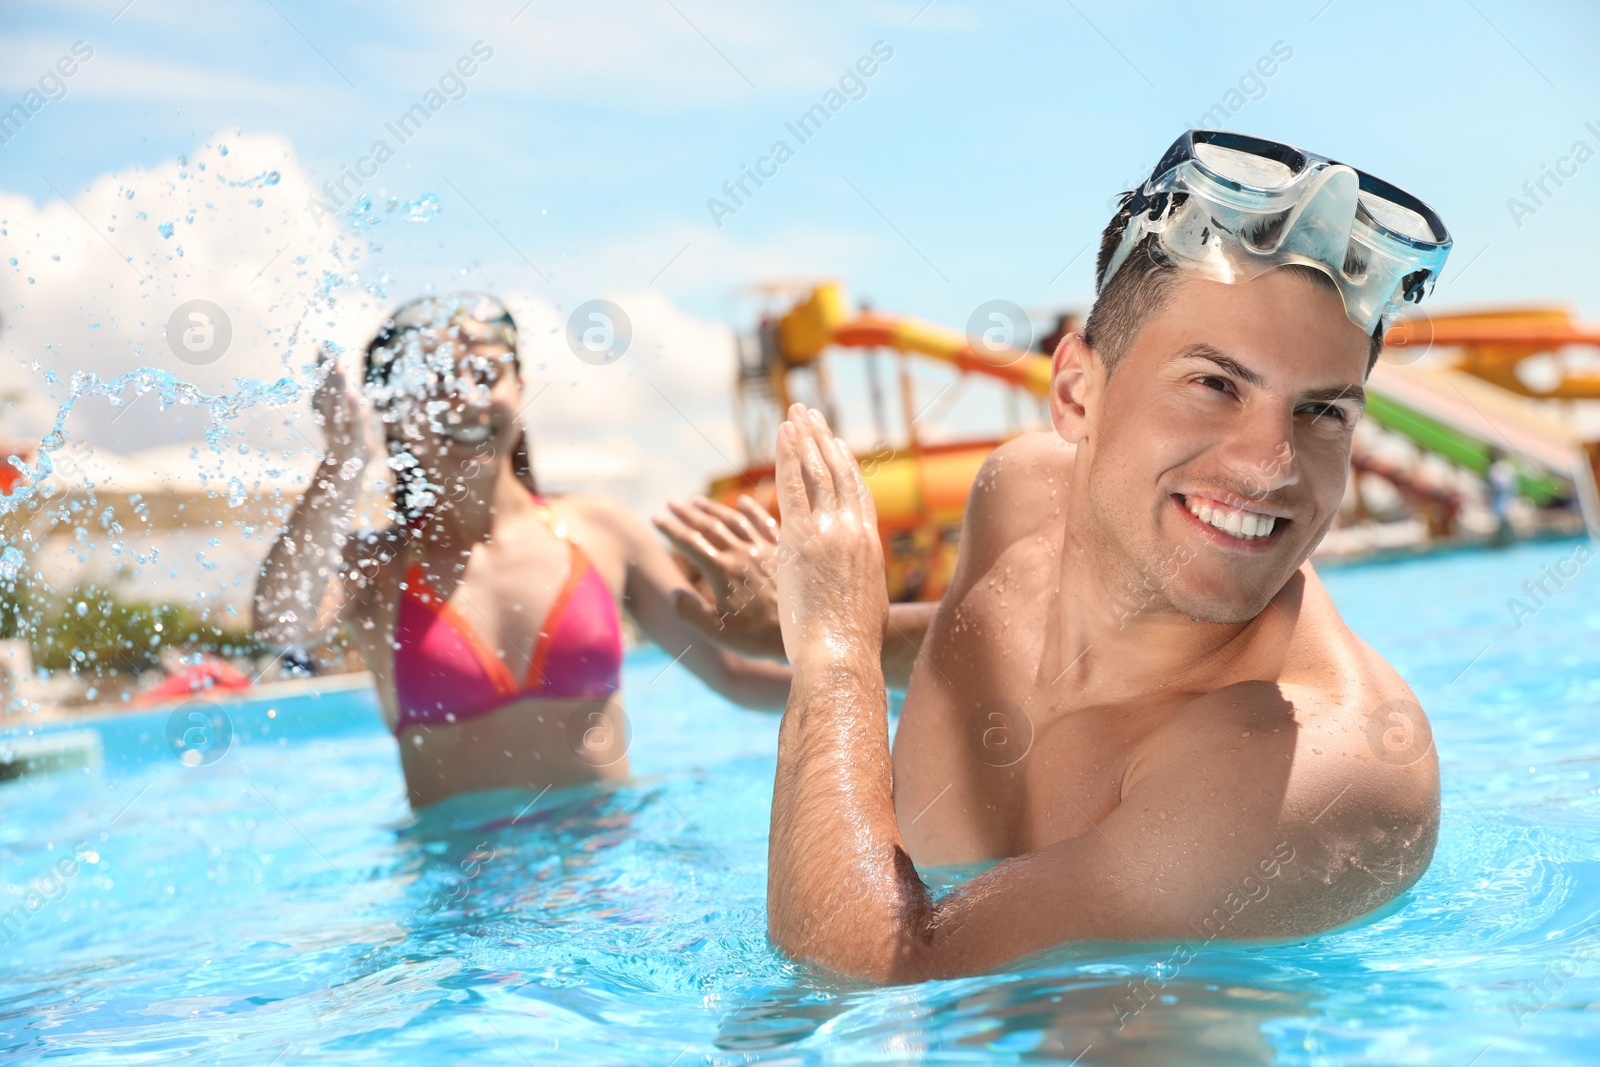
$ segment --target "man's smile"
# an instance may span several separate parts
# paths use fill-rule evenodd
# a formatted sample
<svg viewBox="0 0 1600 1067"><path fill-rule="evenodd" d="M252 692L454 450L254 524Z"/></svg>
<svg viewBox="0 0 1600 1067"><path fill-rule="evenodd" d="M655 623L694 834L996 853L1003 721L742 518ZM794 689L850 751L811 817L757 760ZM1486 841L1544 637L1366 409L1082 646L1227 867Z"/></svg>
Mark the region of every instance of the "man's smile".
<svg viewBox="0 0 1600 1067"><path fill-rule="evenodd" d="M1291 520L1283 510L1256 503L1247 503L1229 494L1208 495L1172 493L1171 497L1180 512L1215 543L1225 547L1254 551L1264 550L1276 543Z"/></svg>

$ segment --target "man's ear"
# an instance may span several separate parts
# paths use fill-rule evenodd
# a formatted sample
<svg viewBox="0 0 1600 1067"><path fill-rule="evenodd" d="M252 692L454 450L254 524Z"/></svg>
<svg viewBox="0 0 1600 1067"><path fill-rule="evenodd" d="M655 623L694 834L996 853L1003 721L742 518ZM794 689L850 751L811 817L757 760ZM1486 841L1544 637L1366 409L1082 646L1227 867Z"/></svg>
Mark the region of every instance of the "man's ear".
<svg viewBox="0 0 1600 1067"><path fill-rule="evenodd" d="M1099 366L1097 356L1079 333L1070 333L1062 339L1053 355L1050 400L1052 422L1060 436L1069 443L1078 444L1088 437L1092 427L1087 414L1087 396Z"/></svg>

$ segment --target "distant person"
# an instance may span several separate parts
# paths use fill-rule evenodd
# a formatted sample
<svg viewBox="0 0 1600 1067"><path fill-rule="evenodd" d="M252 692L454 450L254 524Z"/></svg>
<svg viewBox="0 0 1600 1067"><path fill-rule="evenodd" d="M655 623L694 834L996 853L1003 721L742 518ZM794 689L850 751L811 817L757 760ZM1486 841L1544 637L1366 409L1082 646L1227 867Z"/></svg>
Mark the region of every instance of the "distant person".
<svg viewBox="0 0 1600 1067"><path fill-rule="evenodd" d="M1066 312L1058 315L1054 328L1037 343L1036 350L1046 355L1052 355L1063 339L1069 334L1082 332L1082 321L1076 313Z"/></svg>
<svg viewBox="0 0 1600 1067"><path fill-rule="evenodd" d="M851 975L900 983L983 972L1063 942L1299 938L1355 920L1399 896L1427 870L1438 837L1441 783L1427 719L1401 676L1346 626L1307 559L1334 522L1348 478L1352 433L1364 407L1363 383L1382 347L1385 319L1429 292L1451 244L1438 215L1410 194L1324 157L1245 135L1191 130L1171 146L1142 188L1128 195L1103 234L1087 332L1068 335L1053 352L1050 430L1011 439L989 457L969 497L956 574L920 647L891 752L880 651L897 638L889 614L875 508L856 462L817 413L795 406L778 432L776 486L781 515L773 612L795 677L779 740L767 877L769 936L784 952ZM918 876L919 866L1000 861L939 897Z"/></svg>
<svg viewBox="0 0 1600 1067"><path fill-rule="evenodd" d="M628 728L622 706L622 604L645 633L718 692L745 706L780 709L788 693L789 667L732 654L700 638L674 608L674 595L690 586L666 550L619 502L593 493L546 499L536 489L520 415L525 402L514 319L496 299L478 292L417 299L398 309L366 349L363 391L381 419L393 492L393 524L370 535L354 531L354 513L368 452L361 397L335 361L313 400L327 439L325 457L262 566L255 593L255 633L263 643L300 649L321 643L343 624L372 674L384 716L397 741L411 803L418 808L466 792L573 785L627 775Z"/></svg>
<svg viewBox="0 0 1600 1067"><path fill-rule="evenodd" d="M248 690L254 683L252 678L217 655L201 654L188 657L172 649L163 650L160 660L165 675L162 680L139 692L134 699L135 704L146 706L187 698L199 693L238 691Z"/></svg>
<svg viewBox="0 0 1600 1067"><path fill-rule="evenodd" d="M1515 542L1516 534L1511 519L1511 512L1516 498L1517 484L1517 470L1499 449L1491 447L1489 451L1489 464L1486 475L1489 491L1489 502L1491 511L1496 521L1496 530L1492 542L1499 548Z"/></svg>

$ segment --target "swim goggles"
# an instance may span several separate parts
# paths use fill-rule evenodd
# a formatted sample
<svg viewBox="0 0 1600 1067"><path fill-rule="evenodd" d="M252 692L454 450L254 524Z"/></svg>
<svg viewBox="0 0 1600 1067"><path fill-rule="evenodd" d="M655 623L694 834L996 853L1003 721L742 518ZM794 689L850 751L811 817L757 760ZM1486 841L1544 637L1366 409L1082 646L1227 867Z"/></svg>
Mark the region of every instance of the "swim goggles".
<svg viewBox="0 0 1600 1067"><path fill-rule="evenodd" d="M397 308L372 342L373 349L388 348L405 335L428 329L456 329L465 340L500 342L515 350L517 341L516 326L512 315L499 300L489 294L473 291L460 291L447 294L418 297Z"/></svg>
<svg viewBox="0 0 1600 1067"><path fill-rule="evenodd" d="M425 331L441 331L462 342L487 342L504 344L511 350L501 361L517 367L517 329L513 317L500 301L486 293L463 291L440 296L430 295L413 299L395 311L368 345L365 378L368 387L385 387L391 392L408 392L418 395L440 388L453 389L460 371L455 351L441 347L424 351L416 339ZM472 377L493 378L492 368L477 367Z"/></svg>
<svg viewBox="0 0 1600 1067"><path fill-rule="evenodd" d="M1221 282L1245 281L1279 265L1304 264L1326 272L1339 288L1349 318L1369 334L1405 303L1419 303L1431 290L1453 244L1445 226L1430 206L1393 185L1331 159L1277 142L1229 132L1191 129L1172 144L1141 188L1133 192L1118 213L1128 216L1120 243L1097 282L1099 293L1146 235L1154 235L1161 248L1181 266Z"/></svg>

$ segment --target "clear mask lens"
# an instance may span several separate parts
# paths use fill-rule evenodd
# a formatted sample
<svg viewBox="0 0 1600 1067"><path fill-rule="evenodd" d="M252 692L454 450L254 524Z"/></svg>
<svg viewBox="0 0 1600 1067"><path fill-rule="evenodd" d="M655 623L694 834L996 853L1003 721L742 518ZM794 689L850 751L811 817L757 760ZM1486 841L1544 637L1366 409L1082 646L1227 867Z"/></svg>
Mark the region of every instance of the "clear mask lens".
<svg viewBox="0 0 1600 1067"><path fill-rule="evenodd" d="M1219 145L1202 143L1195 146L1195 158L1217 176L1246 188L1266 190L1278 189L1288 184L1296 174L1288 165L1276 160Z"/></svg>
<svg viewBox="0 0 1600 1067"><path fill-rule="evenodd" d="M1389 200L1364 193L1360 201L1362 207L1370 218L1384 228L1394 233L1419 241L1432 241L1434 236L1428 223L1420 214L1409 208Z"/></svg>

